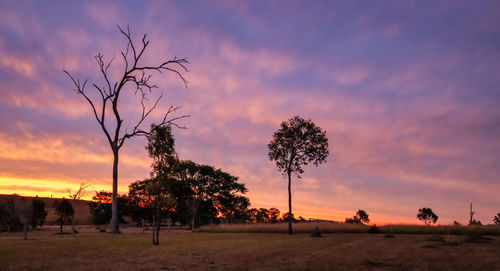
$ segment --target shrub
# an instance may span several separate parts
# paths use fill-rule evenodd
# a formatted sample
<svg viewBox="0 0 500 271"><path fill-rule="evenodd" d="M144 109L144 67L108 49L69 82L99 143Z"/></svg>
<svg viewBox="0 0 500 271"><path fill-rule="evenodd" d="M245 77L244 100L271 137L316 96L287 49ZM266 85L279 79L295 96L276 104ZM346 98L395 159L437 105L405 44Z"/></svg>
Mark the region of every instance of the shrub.
<svg viewBox="0 0 500 271"><path fill-rule="evenodd" d="M376 234L381 233L380 229L375 225L374 225L370 227L368 231L368 232L372 234Z"/></svg>
<svg viewBox="0 0 500 271"><path fill-rule="evenodd" d="M322 233L319 228L319 227L316 226L311 233L311 237L322 237Z"/></svg>

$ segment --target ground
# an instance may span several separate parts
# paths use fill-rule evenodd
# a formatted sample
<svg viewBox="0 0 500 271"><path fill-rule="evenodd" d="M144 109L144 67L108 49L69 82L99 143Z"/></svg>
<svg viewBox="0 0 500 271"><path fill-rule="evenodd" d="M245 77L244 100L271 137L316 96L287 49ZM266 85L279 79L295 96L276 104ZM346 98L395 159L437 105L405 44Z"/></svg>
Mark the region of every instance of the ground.
<svg viewBox="0 0 500 271"><path fill-rule="evenodd" d="M495 236L483 243L474 243L464 242L466 236L444 235L445 241L431 241L435 236L423 234L400 234L389 236L382 234L354 233L337 233L325 234L320 238L313 238L307 233L295 234L291 236L281 233L218 233L192 232L184 230L161 231L160 246L152 246L150 230L143 233L137 228L124 228L122 234L114 235L99 232L94 226L80 227L79 235L57 234L57 227L46 227L42 230L29 232L29 240L22 240L22 233L0 233L0 270L59 270L63 269L80 270L367 270L500 270L500 236Z"/></svg>

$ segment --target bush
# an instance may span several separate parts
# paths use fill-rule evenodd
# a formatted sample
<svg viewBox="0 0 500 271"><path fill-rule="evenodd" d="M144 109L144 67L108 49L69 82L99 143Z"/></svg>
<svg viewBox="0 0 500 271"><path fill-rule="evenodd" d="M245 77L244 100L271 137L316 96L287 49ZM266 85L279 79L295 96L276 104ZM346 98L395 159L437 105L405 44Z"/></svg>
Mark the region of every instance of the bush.
<svg viewBox="0 0 500 271"><path fill-rule="evenodd" d="M376 234L381 233L380 229L375 225L374 225L370 227L368 231L368 232L372 234Z"/></svg>
<svg viewBox="0 0 500 271"><path fill-rule="evenodd" d="M316 226L311 233L311 237L322 237L322 233L319 228L319 227Z"/></svg>
<svg viewBox="0 0 500 271"><path fill-rule="evenodd" d="M488 242L493 239L489 237L484 237L480 231L476 230L468 232L468 236L465 240L465 242L476 243L488 243Z"/></svg>

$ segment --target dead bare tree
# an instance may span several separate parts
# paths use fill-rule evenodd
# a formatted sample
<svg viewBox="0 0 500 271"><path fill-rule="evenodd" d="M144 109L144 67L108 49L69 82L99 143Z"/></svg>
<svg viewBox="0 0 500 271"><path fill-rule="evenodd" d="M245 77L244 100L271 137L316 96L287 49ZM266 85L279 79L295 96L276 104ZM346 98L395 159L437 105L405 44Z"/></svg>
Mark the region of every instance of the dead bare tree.
<svg viewBox="0 0 500 271"><path fill-rule="evenodd" d="M85 190L92 187L90 184L81 183L78 190L74 193L70 190L68 190L68 194L70 198L72 201L72 206L74 210L73 216L71 220L72 228L72 232L74 236L77 232L75 226L75 219L76 207L78 203L79 200L86 196Z"/></svg>
<svg viewBox="0 0 500 271"><path fill-rule="evenodd" d="M114 59L106 63L101 53L95 56L104 84L92 83L93 90L97 98L89 94L86 88L89 79L82 82L74 77L68 72L64 70L74 84L74 91L78 94L83 96L90 106L94 115L109 143L113 156L113 172L112 215L110 226L110 233L119 233L118 206L117 200L119 151L126 140L136 136L147 136L150 132L142 129L141 125L157 106L162 96L161 94L149 108L146 104L148 93L151 94L153 89L158 88L156 84L150 82L153 72L161 73L165 71L172 72L180 78L186 87L188 82L181 72L189 72L186 66L190 62L185 58L174 58L152 66L144 65L139 63L149 44L145 34L142 38L141 43L137 48L132 39L129 27L125 30L118 26L119 31L124 35L127 41L126 50L121 52L124 63L123 73L119 80L113 83L111 82L109 69ZM139 120L133 126L130 132L122 132L123 119L118 107L120 95L125 91L129 91L135 88L135 93L140 95L141 112ZM172 125L182 129L176 122L178 120L189 116L185 115L174 117L170 116L181 107L170 106L157 126ZM112 110L111 118L106 118L107 110Z"/></svg>

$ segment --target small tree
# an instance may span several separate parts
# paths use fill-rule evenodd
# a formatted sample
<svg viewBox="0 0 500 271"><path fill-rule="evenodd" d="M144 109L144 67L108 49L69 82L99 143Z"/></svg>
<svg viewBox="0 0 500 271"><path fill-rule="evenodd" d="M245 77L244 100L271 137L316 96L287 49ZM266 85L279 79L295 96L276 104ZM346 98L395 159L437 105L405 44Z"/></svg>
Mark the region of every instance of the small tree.
<svg viewBox="0 0 500 271"><path fill-rule="evenodd" d="M28 240L27 239L28 226L30 222L31 209L31 205L27 204L24 198L20 196L15 196L14 199L15 216L19 219L23 226L24 240Z"/></svg>
<svg viewBox="0 0 500 271"><path fill-rule="evenodd" d="M38 225L39 227L43 226L45 219L47 215L47 212L45 208L45 202L39 199L36 198L32 200L31 207L31 224L33 231Z"/></svg>
<svg viewBox="0 0 500 271"><path fill-rule="evenodd" d="M357 224L369 223L369 215L363 210L359 209L356 214L353 218L346 218L344 223Z"/></svg>
<svg viewBox="0 0 500 271"><path fill-rule="evenodd" d="M93 187L89 184L81 183L79 187L76 192L73 193L70 189L68 192L68 194L72 201L72 206L74 211L76 211L76 208L79 201L86 196L85 192L87 192L85 190L91 187ZM76 220L74 216L76 212L73 212L73 215L71 219L72 233L74 234L78 233L75 227Z"/></svg>
<svg viewBox="0 0 500 271"><path fill-rule="evenodd" d="M273 207L269 209L269 220L271 223L275 223L279 221L280 217L280 210L276 208Z"/></svg>
<svg viewBox="0 0 500 271"><path fill-rule="evenodd" d="M291 223L289 222L295 223L297 222L297 218L296 220L293 213L291 214L287 212L288 213L283 213L281 220L284 222L286 222Z"/></svg>
<svg viewBox="0 0 500 271"><path fill-rule="evenodd" d="M150 196L154 198L153 203L154 207L153 214L153 241L153 245L159 245L159 234L161 222L160 210L166 205L172 205L172 197L168 197L169 191L169 182L173 182L173 170L177 160L177 156L175 150L175 141L170 126L157 126L153 124L150 132L148 136L148 143L146 147L149 157L153 158L154 161L152 165L153 169L151 173L151 178L148 183L147 187L147 191Z"/></svg>
<svg viewBox="0 0 500 271"><path fill-rule="evenodd" d="M269 215L269 210L265 208L259 208L259 210L256 217L256 222L259 223L263 223L268 222L270 218Z"/></svg>
<svg viewBox="0 0 500 271"><path fill-rule="evenodd" d="M293 173L299 178L304 171L301 167L312 163L316 166L326 161L326 157L329 155L328 142L325 131L323 131L310 120L305 120L297 116L293 118L282 122L279 130L274 133L273 138L268 145L269 151L268 155L271 161L275 161L278 168L282 173L288 177L288 201L289 209L288 213L292 214L291 174ZM289 220L288 233L292 235L292 220Z"/></svg>
<svg viewBox="0 0 500 271"><path fill-rule="evenodd" d="M496 225L500 225L500 213L498 213L493 219L494 224Z"/></svg>
<svg viewBox="0 0 500 271"><path fill-rule="evenodd" d="M74 210L72 205L68 199L64 199L60 200L56 200L54 203L55 210L56 214L60 217L57 220L60 226L60 233L62 233L64 223L65 224L69 224L71 221L74 214Z"/></svg>
<svg viewBox="0 0 500 271"><path fill-rule="evenodd" d="M431 208L427 208L423 207L425 208L420 208L418 211L417 218L423 222L424 222L425 225L428 226L432 223L434 224L437 222L438 218L438 216L433 212Z"/></svg>

